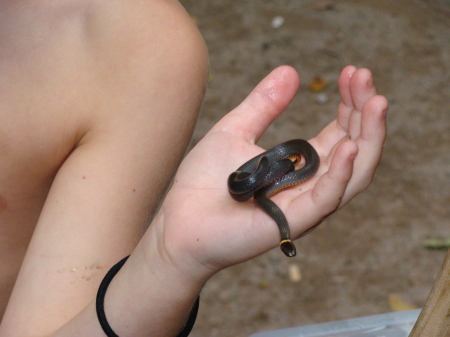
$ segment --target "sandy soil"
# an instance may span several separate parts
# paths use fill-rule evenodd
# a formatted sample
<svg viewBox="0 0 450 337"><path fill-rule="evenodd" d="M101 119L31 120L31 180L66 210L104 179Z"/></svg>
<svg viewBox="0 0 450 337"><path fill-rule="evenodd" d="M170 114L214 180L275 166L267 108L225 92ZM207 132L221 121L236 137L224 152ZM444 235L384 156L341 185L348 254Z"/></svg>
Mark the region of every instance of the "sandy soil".
<svg viewBox="0 0 450 337"><path fill-rule="evenodd" d="M374 181L369 189L332 217L317 230L297 243L299 254L295 259L286 259L278 249L256 259L221 272L208 283L203 292L200 313L192 337L226 336L243 337L256 332L381 313L392 311L389 300L390 295L397 295L401 300L418 307L423 305L446 251L428 250L423 247L423 240L431 235L450 236L450 150L450 84L450 0L421 1L417 0L335 1L289 0L184 0L183 4L196 20L209 48L211 79L199 123L194 136L193 145L226 113L236 106L269 71L281 64L289 64L296 68L302 79L302 88L292 106L269 129L259 144L264 147L270 147L287 139L312 137L334 117L339 98L336 82L341 69L348 64L371 68L379 91L390 100L389 131L384 153ZM315 75L328 81L328 87L319 94L309 90L308 84ZM301 269L302 282L291 282L288 270L293 265ZM279 28L272 28L272 21L278 15L285 20Z"/></svg>

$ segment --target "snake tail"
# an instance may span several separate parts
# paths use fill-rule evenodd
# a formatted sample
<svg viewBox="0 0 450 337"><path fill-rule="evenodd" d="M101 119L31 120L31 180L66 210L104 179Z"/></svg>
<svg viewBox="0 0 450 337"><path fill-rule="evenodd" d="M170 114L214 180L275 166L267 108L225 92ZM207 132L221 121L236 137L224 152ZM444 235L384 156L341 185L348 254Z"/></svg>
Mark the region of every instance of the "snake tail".
<svg viewBox="0 0 450 337"><path fill-rule="evenodd" d="M260 194L258 191L254 200L256 205L272 218L278 226L280 234L280 248L284 254L288 257L294 257L296 254L296 249L293 243L290 238L290 231L288 223L286 218L284 214L278 206L271 200L265 196Z"/></svg>

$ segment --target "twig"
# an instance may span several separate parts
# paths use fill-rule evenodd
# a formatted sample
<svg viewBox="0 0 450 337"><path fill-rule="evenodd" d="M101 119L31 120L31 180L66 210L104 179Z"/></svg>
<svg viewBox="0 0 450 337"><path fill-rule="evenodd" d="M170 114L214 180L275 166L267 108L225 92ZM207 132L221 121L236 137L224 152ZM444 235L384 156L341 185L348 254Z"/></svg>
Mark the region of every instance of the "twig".
<svg viewBox="0 0 450 337"><path fill-rule="evenodd" d="M450 250L449 250L438 275L436 279L433 287L429 295L426 303L409 337L443 337L450 336Z"/></svg>

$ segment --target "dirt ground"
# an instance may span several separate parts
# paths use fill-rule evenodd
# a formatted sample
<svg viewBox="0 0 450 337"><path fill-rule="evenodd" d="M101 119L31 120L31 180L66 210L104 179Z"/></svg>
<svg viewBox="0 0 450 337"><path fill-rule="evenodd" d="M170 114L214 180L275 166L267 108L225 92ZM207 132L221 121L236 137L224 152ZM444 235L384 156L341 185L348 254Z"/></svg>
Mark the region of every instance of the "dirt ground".
<svg viewBox="0 0 450 337"><path fill-rule="evenodd" d="M277 249L251 261L226 270L215 276L204 289L198 318L192 337L222 336L245 337L257 332L388 312L394 310L388 299L395 295L401 300L418 307L423 305L445 254L442 250L424 249L423 240L430 236L439 235L450 237L450 149L450 0L387 0L365 1L358 0L326 1L298 0L186 0L182 2L197 22L209 48L210 58L210 81L200 119L193 140L194 145L226 113L236 106L269 71L281 64L288 64L296 68L302 79L302 87L294 103L269 129L259 144L267 148L288 139L312 137L334 118L339 99L337 81L341 69L348 64L372 69L379 92L390 100L389 131L382 159L373 183L369 189L328 220L314 232L297 243L298 257L289 260ZM312 92L308 84L315 75L329 82L327 88L320 93ZM293 283L289 276L289 266L300 268L303 279ZM280 27L273 28L273 19L279 16Z"/></svg>

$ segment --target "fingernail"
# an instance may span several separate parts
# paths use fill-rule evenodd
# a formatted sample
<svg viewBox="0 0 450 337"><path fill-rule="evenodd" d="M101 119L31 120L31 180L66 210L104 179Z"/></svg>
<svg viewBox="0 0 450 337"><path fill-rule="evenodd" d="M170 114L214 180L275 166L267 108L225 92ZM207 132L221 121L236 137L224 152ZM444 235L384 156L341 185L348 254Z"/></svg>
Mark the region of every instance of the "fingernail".
<svg viewBox="0 0 450 337"><path fill-rule="evenodd" d="M356 67L352 66L348 66L346 69L347 71L347 75L350 79L356 71L357 70Z"/></svg>

